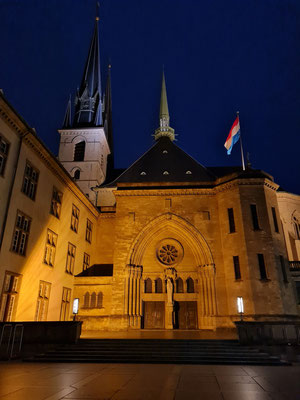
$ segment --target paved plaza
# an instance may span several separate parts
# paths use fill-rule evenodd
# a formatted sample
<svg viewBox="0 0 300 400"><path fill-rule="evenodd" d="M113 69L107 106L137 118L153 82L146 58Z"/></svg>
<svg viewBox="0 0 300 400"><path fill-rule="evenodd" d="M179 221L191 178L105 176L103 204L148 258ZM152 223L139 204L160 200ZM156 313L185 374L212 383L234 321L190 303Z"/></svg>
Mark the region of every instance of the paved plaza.
<svg viewBox="0 0 300 400"><path fill-rule="evenodd" d="M194 366L190 365L100 364L48 364L13 362L1 362L0 367L0 400L57 400L61 399L124 400L199 400L300 400L300 365L281 367L201 365Z"/></svg>

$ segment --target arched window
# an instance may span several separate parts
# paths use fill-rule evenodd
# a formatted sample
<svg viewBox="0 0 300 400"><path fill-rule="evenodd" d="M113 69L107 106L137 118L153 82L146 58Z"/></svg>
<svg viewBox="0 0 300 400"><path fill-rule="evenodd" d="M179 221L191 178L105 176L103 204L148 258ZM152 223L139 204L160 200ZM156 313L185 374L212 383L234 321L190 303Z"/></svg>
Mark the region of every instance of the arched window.
<svg viewBox="0 0 300 400"><path fill-rule="evenodd" d="M104 293L100 292L98 294L97 304L97 308L102 308L103 306L103 294Z"/></svg>
<svg viewBox="0 0 300 400"><path fill-rule="evenodd" d="M75 145L74 157L74 161L84 161L85 151L85 141L81 141Z"/></svg>
<svg viewBox="0 0 300 400"><path fill-rule="evenodd" d="M95 308L96 306L96 297L97 297L95 292L93 292L91 296L90 308Z"/></svg>
<svg viewBox="0 0 300 400"><path fill-rule="evenodd" d="M144 292L147 293L152 293L152 282L150 278L147 278L145 281L145 285L144 290L145 288Z"/></svg>
<svg viewBox="0 0 300 400"><path fill-rule="evenodd" d="M159 278L155 280L155 293L162 293L162 280Z"/></svg>
<svg viewBox="0 0 300 400"><path fill-rule="evenodd" d="M89 308L90 304L90 297L89 292L86 292L84 296L84 303L83 307L85 308Z"/></svg>
<svg viewBox="0 0 300 400"><path fill-rule="evenodd" d="M80 178L80 170L78 169L76 169L74 173L74 178L75 180L79 180Z"/></svg>
<svg viewBox="0 0 300 400"><path fill-rule="evenodd" d="M176 293L182 293L184 292L183 287L183 282L181 278L178 278L176 281Z"/></svg>
<svg viewBox="0 0 300 400"><path fill-rule="evenodd" d="M190 293L194 293L194 282L192 278L188 278L186 282L187 282L187 292Z"/></svg>

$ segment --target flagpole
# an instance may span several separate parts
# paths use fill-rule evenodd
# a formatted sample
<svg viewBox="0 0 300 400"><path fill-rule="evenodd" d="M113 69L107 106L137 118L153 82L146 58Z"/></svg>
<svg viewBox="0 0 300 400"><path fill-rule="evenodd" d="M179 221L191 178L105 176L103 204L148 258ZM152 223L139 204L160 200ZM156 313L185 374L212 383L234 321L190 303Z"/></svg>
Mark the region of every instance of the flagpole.
<svg viewBox="0 0 300 400"><path fill-rule="evenodd" d="M241 155L242 163L243 171L245 171L245 168L244 155L242 141L241 128L241 124L240 127L240 143ZM237 116L239 119L239 111L237 111ZM240 119L239 122L240 124Z"/></svg>

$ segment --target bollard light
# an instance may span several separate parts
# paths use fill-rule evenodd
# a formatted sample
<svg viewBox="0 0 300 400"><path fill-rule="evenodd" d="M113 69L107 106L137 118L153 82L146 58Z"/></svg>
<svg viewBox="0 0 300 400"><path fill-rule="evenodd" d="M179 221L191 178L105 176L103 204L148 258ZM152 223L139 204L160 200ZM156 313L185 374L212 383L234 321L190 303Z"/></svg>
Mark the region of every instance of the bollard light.
<svg viewBox="0 0 300 400"><path fill-rule="evenodd" d="M241 297L237 297L237 306L238 312L240 315L241 321L243 320L244 308L243 298Z"/></svg>
<svg viewBox="0 0 300 400"><path fill-rule="evenodd" d="M73 319L75 322L76 318L77 313L78 315L79 305L79 298L75 298L73 301L73 314L74 314Z"/></svg>

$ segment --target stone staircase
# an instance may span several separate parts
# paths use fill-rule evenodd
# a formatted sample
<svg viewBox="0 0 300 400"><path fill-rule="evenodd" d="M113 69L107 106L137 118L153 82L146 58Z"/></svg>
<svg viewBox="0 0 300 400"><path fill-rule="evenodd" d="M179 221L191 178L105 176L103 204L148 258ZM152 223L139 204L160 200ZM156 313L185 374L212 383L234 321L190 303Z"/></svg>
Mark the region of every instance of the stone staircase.
<svg viewBox="0 0 300 400"><path fill-rule="evenodd" d="M238 341L230 340L193 340L139 339L80 339L77 344L64 345L43 354L36 354L35 356L24 359L24 361L37 362L69 362L92 363L137 363L178 364L206 364L239 365L290 365L282 361L277 357L271 356L252 347L241 346Z"/></svg>

